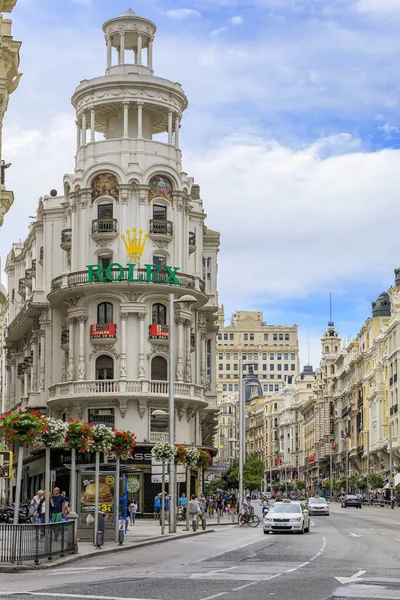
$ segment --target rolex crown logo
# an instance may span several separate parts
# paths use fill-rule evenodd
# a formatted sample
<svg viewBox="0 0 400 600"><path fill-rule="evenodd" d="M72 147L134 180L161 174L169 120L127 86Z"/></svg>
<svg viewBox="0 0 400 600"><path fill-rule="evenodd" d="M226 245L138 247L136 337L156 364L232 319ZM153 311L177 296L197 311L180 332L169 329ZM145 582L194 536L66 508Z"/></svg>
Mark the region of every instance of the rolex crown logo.
<svg viewBox="0 0 400 600"><path fill-rule="evenodd" d="M123 233L121 236L124 242L128 255L132 258L136 259L140 258L143 253L146 242L148 237L148 233L143 235L143 231L141 230L137 233L136 227L132 229L133 236L130 230L126 230L126 237Z"/></svg>

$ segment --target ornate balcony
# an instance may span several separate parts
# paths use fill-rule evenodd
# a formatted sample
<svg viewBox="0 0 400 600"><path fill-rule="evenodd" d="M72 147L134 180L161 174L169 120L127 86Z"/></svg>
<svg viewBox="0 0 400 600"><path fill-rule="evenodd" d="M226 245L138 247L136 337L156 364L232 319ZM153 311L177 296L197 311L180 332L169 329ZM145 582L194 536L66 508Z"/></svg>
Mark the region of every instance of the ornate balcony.
<svg viewBox="0 0 400 600"><path fill-rule="evenodd" d="M61 243L60 245L63 250L67 251L71 249L72 243L72 229L66 229L61 232Z"/></svg>
<svg viewBox="0 0 400 600"><path fill-rule="evenodd" d="M192 254L196 249L196 233L194 232L189 232L189 254Z"/></svg>
<svg viewBox="0 0 400 600"><path fill-rule="evenodd" d="M165 220L151 219L149 226L149 237L156 240L161 240L168 241L172 240L173 236L173 224L171 221Z"/></svg>
<svg viewBox="0 0 400 600"><path fill-rule="evenodd" d="M115 340L117 336L116 335L116 324L112 323L99 323L97 324L92 324L90 327L90 339L93 344L97 344L108 343L110 339Z"/></svg>
<svg viewBox="0 0 400 600"><path fill-rule="evenodd" d="M125 402L130 399L145 400L163 400L168 401L169 386L168 382L162 381L136 380L93 380L89 381L80 381L59 383L49 387L49 406L58 406L62 407L66 402L78 399L95 399L93 398L112 400L116 401L121 399ZM194 384L175 382L175 399L177 405L188 402L195 403L201 408L206 408L208 403L205 399L203 387Z"/></svg>
<svg viewBox="0 0 400 600"><path fill-rule="evenodd" d="M96 219L92 221L92 238L96 240L105 239L111 239L115 238L118 234L117 227L117 219Z"/></svg>

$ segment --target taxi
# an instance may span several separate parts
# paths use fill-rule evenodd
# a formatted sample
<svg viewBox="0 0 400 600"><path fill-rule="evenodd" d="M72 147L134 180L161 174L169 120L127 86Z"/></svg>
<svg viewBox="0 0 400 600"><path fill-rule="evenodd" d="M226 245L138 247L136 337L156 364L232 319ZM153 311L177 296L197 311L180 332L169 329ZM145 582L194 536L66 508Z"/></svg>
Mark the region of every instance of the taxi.
<svg viewBox="0 0 400 600"><path fill-rule="evenodd" d="M288 499L284 499L283 501L274 503L274 505L264 517L263 522L263 528L264 534L279 532L296 532L302 534L310 532L310 518L308 510L304 502L292 501Z"/></svg>

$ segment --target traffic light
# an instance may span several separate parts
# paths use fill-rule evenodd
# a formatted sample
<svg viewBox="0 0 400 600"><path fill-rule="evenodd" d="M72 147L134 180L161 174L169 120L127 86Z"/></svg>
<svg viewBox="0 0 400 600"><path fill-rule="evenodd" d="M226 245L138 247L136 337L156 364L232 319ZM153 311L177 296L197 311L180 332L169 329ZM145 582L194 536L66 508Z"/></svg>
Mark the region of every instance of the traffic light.
<svg viewBox="0 0 400 600"><path fill-rule="evenodd" d="M12 470L13 456L12 452L8 451L0 451L0 479L7 479L11 478L12 474Z"/></svg>

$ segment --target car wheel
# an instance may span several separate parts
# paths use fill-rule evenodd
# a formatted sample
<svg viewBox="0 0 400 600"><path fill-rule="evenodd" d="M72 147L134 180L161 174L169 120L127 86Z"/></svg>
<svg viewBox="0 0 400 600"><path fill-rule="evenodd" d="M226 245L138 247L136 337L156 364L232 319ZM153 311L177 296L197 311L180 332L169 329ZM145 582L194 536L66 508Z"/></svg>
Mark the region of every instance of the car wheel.
<svg viewBox="0 0 400 600"><path fill-rule="evenodd" d="M308 527L304 529L305 533L310 533L310 523L308 523Z"/></svg>
<svg viewBox="0 0 400 600"><path fill-rule="evenodd" d="M263 532L264 534L268 535L269 533L270 532L264 529Z"/></svg>
<svg viewBox="0 0 400 600"><path fill-rule="evenodd" d="M298 533L303 534L304 534L305 530L304 526L304 522L302 525L302 528L300 532Z"/></svg>

